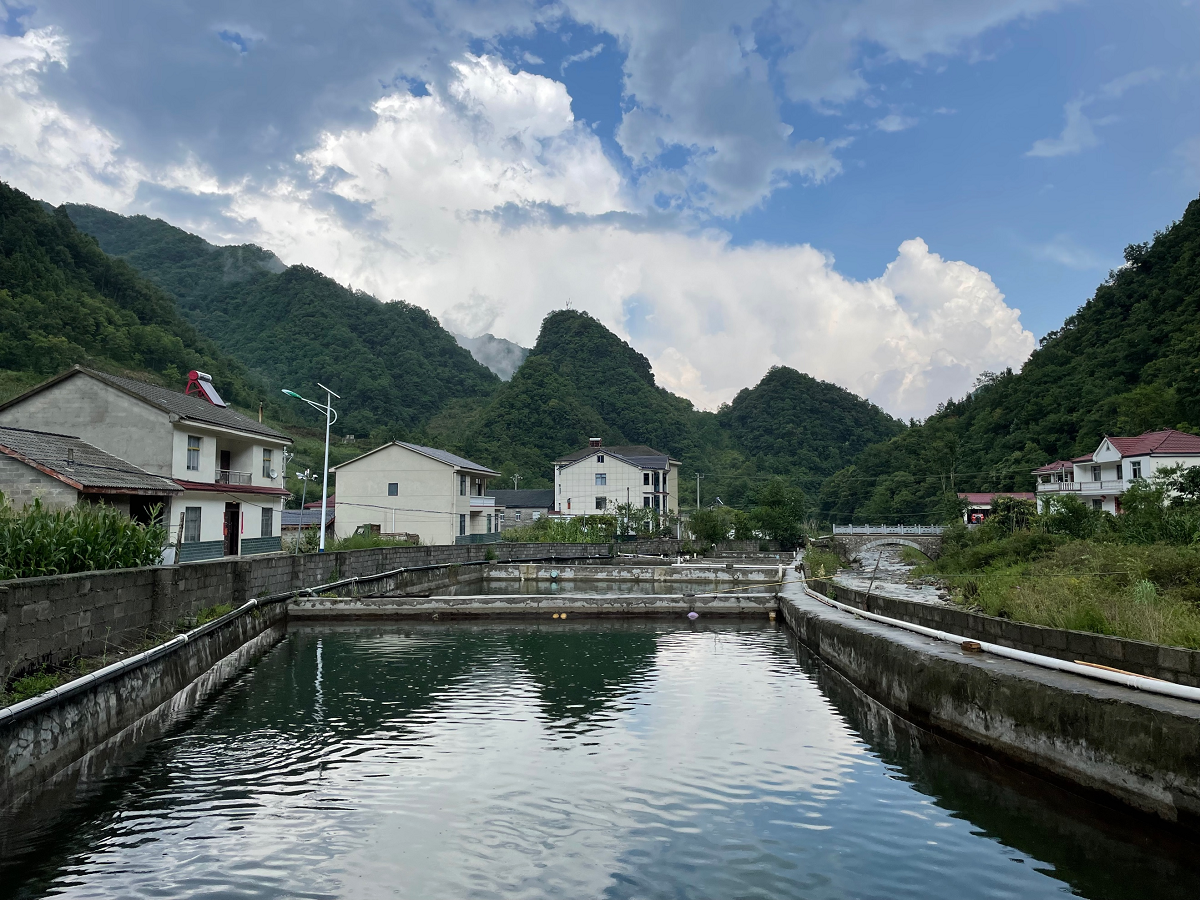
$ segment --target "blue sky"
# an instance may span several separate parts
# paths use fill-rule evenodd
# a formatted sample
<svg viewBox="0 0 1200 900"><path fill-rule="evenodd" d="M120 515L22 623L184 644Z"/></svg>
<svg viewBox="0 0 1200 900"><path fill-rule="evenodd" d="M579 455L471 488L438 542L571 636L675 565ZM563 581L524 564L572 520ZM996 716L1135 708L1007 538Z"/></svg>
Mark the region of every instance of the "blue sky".
<svg viewBox="0 0 1200 900"><path fill-rule="evenodd" d="M1030 0L960 3L949 0L679 3L505 0L372 4L259 3L6 3L0 4L0 179L53 202L81 201L165 218L217 242L253 241L385 298L415 301L464 334L488 331L529 345L544 314L567 303L591 312L650 356L660 382L711 409L776 364L791 365L870 397L897 415L926 415L938 401L967 391L979 371L1020 365L1036 342L1087 299L1130 242L1145 240L1179 216L1200 187L1200 3L1175 1L1138 4Z"/></svg>

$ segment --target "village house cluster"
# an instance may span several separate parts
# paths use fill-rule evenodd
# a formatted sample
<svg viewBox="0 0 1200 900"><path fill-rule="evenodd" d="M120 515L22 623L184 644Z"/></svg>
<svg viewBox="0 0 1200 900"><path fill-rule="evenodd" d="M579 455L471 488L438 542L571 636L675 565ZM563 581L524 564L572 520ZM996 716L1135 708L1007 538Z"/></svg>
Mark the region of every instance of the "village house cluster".
<svg viewBox="0 0 1200 900"><path fill-rule="evenodd" d="M80 502L105 503L144 523L159 515L180 562L279 551L305 529L321 527L320 486L303 509L287 510L286 461L292 438L227 406L208 374L192 371L182 392L77 366L0 406L0 491L17 508L38 499L47 507L68 507ZM324 523L327 538L366 532L436 544L484 543L501 539L503 531L535 522L545 516L566 517L611 512L623 502L664 514L678 514L678 460L646 446L603 447L601 439L592 439L587 447L554 462L554 489L498 489L500 472L440 449L395 440L332 468L337 483L336 494L327 499Z"/></svg>

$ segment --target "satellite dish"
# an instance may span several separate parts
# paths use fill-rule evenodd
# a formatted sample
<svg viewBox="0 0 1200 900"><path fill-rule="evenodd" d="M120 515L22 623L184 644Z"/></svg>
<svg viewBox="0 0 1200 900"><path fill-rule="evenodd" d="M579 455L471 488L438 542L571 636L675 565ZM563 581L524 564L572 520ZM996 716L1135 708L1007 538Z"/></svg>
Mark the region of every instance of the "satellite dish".
<svg viewBox="0 0 1200 900"><path fill-rule="evenodd" d="M277 479L278 475L277 471L273 468L269 470L269 476L271 480Z"/></svg>

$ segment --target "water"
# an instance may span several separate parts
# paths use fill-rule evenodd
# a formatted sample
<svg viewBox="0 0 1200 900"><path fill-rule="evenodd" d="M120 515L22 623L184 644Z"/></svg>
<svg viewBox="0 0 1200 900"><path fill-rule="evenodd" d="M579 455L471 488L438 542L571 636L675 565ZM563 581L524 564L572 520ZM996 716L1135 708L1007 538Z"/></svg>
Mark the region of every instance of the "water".
<svg viewBox="0 0 1200 900"><path fill-rule="evenodd" d="M8 897L408 898L1038 898L1072 892L1094 898L1191 897L1198 883L1194 847L1174 847L1159 834L926 737L882 711L797 647L787 632L768 626L678 627L642 623L580 624L294 627L282 643L175 734L150 746L139 763L49 833L32 836L29 852L0 864L0 895Z"/></svg>
<svg viewBox="0 0 1200 900"><path fill-rule="evenodd" d="M468 582L433 591L437 596L565 595L610 597L616 595L647 596L680 596L684 594L709 594L714 592L733 593L774 593L777 589L776 585L764 583L779 580L773 576L760 582L747 582L736 587L729 581L664 582L644 581L608 581L561 579L551 580L485 579Z"/></svg>
<svg viewBox="0 0 1200 900"><path fill-rule="evenodd" d="M852 568L839 571L831 580L855 590L907 600L930 603L943 603L942 594L936 586L909 582L914 565L905 562L898 547L883 547L876 549L864 551Z"/></svg>

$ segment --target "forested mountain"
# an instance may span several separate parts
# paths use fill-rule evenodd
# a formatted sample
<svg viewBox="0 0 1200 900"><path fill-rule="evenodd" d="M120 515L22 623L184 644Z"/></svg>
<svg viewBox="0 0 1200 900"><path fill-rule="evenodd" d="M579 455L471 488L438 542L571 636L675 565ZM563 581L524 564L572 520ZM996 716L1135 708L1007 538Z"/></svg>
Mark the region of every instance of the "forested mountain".
<svg viewBox="0 0 1200 900"><path fill-rule="evenodd" d="M104 251L128 260L139 272L175 297L184 316L225 351L262 376L274 390L284 387L312 393L318 380L342 394L340 427L345 432L381 439L419 427L454 400L489 397L500 380L475 359L425 310L403 302L382 303L364 292L351 290L306 266L285 267L274 255L253 245L218 247L167 223L142 216L123 216L90 206L67 205L63 208L80 228L95 237Z"/></svg>
<svg viewBox="0 0 1200 900"><path fill-rule="evenodd" d="M837 473L822 487L820 507L833 522L875 520L925 522L952 515L954 490L1032 490L1032 469L1046 462L1092 452L1104 435L1134 435L1160 427L1194 431L1200 426L1200 199L1190 202L1181 220L1154 236L1153 242L1130 245L1125 252L1126 264L1097 288L1095 295L1056 331L1046 336L1019 373L983 374L971 396L947 404L924 423L862 453L852 466Z"/></svg>
<svg viewBox="0 0 1200 900"><path fill-rule="evenodd" d="M493 465L505 473L520 472L524 488L552 484L552 460L585 445L588 437L601 437L609 444L646 444L669 453L684 462L683 502L694 502L694 473L704 473L703 497L742 507L767 476L783 475L814 494L821 481L867 445L894 434L903 427L874 406L844 390L785 368L774 368L757 387L743 391L717 414L697 411L690 402L657 386L648 359L584 312L556 311L545 318L537 343L519 370L452 440L467 455Z"/></svg>
<svg viewBox="0 0 1200 900"><path fill-rule="evenodd" d="M107 256L90 237L78 230L64 211L50 212L40 203L0 181L0 398L8 398L77 362L113 372L149 373L167 386L183 389L189 369L197 368L211 373L228 401L254 412L267 391L238 362L234 361L181 317L172 298L121 261Z"/></svg>

